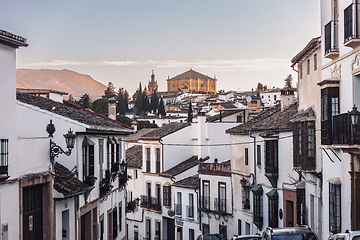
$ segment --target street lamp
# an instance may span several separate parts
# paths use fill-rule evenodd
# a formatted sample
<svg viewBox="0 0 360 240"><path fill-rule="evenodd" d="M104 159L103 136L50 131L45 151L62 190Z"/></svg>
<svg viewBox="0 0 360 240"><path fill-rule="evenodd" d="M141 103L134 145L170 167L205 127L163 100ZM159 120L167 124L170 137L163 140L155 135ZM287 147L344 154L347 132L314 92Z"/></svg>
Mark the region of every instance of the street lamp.
<svg viewBox="0 0 360 240"><path fill-rule="evenodd" d="M70 156L71 152L74 147L75 142L76 134L72 133L71 128L70 129L67 134L62 135L65 137L66 146L68 149L69 150L65 151L59 146L51 139L50 140L50 158L52 165L54 162L54 158L58 156L60 154L64 154L68 156ZM46 129L47 133L48 131L49 137L52 137L54 132L55 132L55 127L52 122L52 120L49 121L51 122L47 125Z"/></svg>
<svg viewBox="0 0 360 240"><path fill-rule="evenodd" d="M127 163L125 163L124 159L121 164L120 162L120 169L122 173L123 174L127 175Z"/></svg>
<svg viewBox="0 0 360 240"><path fill-rule="evenodd" d="M245 188L248 182L244 177L240 180L241 187L242 186L244 188Z"/></svg>
<svg viewBox="0 0 360 240"><path fill-rule="evenodd" d="M347 113L349 114L351 118L352 126L356 127L358 123L359 119L360 112L358 111L356 105L355 107L355 103L354 106L352 110L353 111L351 111Z"/></svg>

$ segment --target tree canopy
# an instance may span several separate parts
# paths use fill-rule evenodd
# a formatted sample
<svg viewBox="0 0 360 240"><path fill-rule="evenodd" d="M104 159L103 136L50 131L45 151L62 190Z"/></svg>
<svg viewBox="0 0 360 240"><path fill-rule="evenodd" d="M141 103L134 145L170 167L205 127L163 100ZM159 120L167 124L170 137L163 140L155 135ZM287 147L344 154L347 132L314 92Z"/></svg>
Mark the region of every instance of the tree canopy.
<svg viewBox="0 0 360 240"><path fill-rule="evenodd" d="M107 88L104 92L104 94L106 98L111 98L116 96L117 94L115 90L115 87L112 82L109 82Z"/></svg>

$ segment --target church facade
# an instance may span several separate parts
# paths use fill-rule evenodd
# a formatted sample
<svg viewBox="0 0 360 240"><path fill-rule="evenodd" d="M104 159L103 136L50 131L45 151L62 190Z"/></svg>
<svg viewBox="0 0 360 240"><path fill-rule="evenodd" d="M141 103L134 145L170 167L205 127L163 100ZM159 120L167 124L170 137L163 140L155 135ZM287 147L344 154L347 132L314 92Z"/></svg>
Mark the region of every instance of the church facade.
<svg viewBox="0 0 360 240"><path fill-rule="evenodd" d="M182 92L204 93L208 94L215 93L216 93L216 84L217 80L216 78L212 78L191 69L187 71L172 78L168 79L167 80L167 92L179 92L184 91Z"/></svg>

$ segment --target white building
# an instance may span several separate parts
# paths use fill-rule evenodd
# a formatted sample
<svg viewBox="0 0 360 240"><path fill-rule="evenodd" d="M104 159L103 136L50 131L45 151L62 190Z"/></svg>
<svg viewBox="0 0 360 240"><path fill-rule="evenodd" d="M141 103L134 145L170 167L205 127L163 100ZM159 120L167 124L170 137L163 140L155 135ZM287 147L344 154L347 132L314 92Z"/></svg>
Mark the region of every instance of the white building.
<svg viewBox="0 0 360 240"><path fill-rule="evenodd" d="M321 16L321 26L322 72L321 80L318 84L321 90L321 133L323 173L323 239L327 238L328 234L343 232L347 229L352 230L360 230L359 199L360 199L359 180L360 167L358 163L359 155L359 124L352 123L349 112L353 110L353 106L360 107L360 67L359 62L360 54L359 49L360 45L359 28L359 2L355 0L332 0L328 1L320 0Z"/></svg>

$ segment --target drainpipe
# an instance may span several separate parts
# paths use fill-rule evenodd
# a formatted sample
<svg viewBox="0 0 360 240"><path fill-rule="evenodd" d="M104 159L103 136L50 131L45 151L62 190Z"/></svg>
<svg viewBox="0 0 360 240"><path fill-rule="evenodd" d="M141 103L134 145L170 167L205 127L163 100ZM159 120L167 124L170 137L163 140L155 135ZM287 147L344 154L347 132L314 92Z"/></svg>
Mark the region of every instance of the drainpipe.
<svg viewBox="0 0 360 240"><path fill-rule="evenodd" d="M162 146L162 152L161 150L162 158L162 168L161 166L162 169L163 170L159 172L164 172L164 146L161 139L159 139L159 142Z"/></svg>
<svg viewBox="0 0 360 240"><path fill-rule="evenodd" d="M251 136L250 130L249 132L249 136L252 138L254 138L254 178L253 185L255 185L256 181L256 136Z"/></svg>

